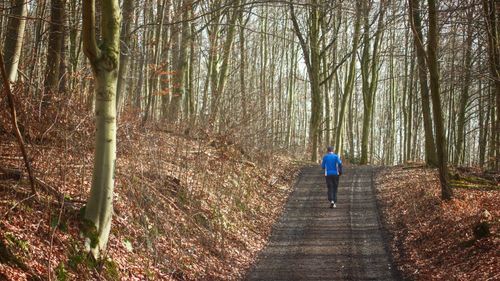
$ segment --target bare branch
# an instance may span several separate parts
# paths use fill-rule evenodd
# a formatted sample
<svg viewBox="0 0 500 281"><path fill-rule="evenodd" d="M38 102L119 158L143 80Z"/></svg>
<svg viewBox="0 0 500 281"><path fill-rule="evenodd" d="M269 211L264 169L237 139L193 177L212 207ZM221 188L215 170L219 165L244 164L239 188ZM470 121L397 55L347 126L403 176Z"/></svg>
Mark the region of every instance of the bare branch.
<svg viewBox="0 0 500 281"><path fill-rule="evenodd" d="M100 55L100 51L97 45L96 38L95 29L96 25L95 20L95 0L83 0L82 13L83 19L82 26L83 48L84 52L91 62L92 66L96 60Z"/></svg>
<svg viewBox="0 0 500 281"><path fill-rule="evenodd" d="M307 46L307 44L300 30L301 30L295 15L294 8L292 4L289 5L290 11L292 23L294 28L293 27L294 32L298 38L300 44L303 51L304 57L305 62L308 70L312 69L311 68L311 60L309 52Z"/></svg>

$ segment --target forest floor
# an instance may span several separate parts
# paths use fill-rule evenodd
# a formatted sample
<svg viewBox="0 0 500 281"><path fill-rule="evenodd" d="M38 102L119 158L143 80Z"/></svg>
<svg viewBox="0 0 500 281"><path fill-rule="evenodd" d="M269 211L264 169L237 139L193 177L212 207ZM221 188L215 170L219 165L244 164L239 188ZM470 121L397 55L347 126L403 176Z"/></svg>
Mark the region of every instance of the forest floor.
<svg viewBox="0 0 500 281"><path fill-rule="evenodd" d="M391 251L394 257L395 264L401 273L403 278L409 280L500 280L500 194L499 173L485 173L478 169L466 168L454 169L451 174L454 196L451 201L442 201L438 175L435 169L401 166L384 169L376 178L377 194L380 203L384 226L388 231Z"/></svg>
<svg viewBox="0 0 500 281"><path fill-rule="evenodd" d="M38 181L38 198L32 197L25 173L19 181L0 171L0 280L221 280L258 279L265 274L279 273L283 276L305 276L307 264L317 269L313 274L329 273L328 279L360 279L364 276L378 276L382 279L394 278L389 269L390 260L384 251L392 254L396 276L411 280L500 280L500 236L500 193L498 173L486 174L478 169L460 168L452 171L455 198L449 202L441 201L436 170L407 166L379 169L372 184L372 167L347 167L346 175L341 178L338 208L331 210L325 200L324 180L317 168L305 168L290 201L285 205L299 170L304 164L283 156L276 156L266 152L252 153L237 143L232 136L212 135L202 131L179 134L156 126L143 127L134 115L122 115L118 135L118 158L116 167L115 211L106 260L95 262L82 252L83 240L80 236L81 210L89 194L93 159L93 118L83 110L71 109L58 113L52 124L22 121L24 134L27 138L30 158ZM4 131L10 131L7 118L0 118L0 168L23 170L22 160L14 137ZM246 274L268 242L272 228L286 206L287 213L275 227L275 234L252 272ZM267 266L262 262L274 257L295 265L294 271L286 271L280 264ZM291 242L279 239L288 233ZM305 239L310 237L318 238L310 244ZM290 227L284 227L283 222L290 223Z"/></svg>
<svg viewBox="0 0 500 281"><path fill-rule="evenodd" d="M52 128L45 126L46 134L37 133L37 124L24 128L32 164L38 181L38 198L32 197L25 172L21 179L10 179L0 171L0 280L236 280L242 277L265 245L274 223L281 213L301 164L288 157L261 153L250 153L239 146L228 136L212 135L202 132L193 132L189 135L174 133L155 126L142 127L135 116L122 115L118 135L114 213L106 260L95 262L84 253L80 227L82 223L80 211L86 200L90 189L93 158L93 118L74 112L60 118ZM12 136L4 132L0 134L0 168L24 170L17 144ZM5 120L3 128L10 128Z"/></svg>

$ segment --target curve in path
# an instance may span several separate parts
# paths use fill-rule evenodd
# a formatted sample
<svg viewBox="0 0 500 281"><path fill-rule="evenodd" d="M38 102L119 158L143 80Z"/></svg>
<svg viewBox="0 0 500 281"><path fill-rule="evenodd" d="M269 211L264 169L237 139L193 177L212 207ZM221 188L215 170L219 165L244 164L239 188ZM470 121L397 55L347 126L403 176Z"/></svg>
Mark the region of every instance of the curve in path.
<svg viewBox="0 0 500 281"><path fill-rule="evenodd" d="M396 280L384 242L377 207L373 180L374 168L367 166L344 168L344 174L340 179L337 208L331 210L327 201L326 186L324 176L318 167L310 167L304 168L294 191L288 201L283 215L280 220L275 226L268 245L262 252L258 261L247 275L246 280Z"/></svg>

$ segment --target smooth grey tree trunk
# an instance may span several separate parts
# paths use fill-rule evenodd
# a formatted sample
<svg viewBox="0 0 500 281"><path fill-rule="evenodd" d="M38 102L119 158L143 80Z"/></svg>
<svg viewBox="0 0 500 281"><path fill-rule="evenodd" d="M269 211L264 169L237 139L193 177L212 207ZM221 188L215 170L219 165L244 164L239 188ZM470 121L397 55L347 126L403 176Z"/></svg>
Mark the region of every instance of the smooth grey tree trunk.
<svg viewBox="0 0 500 281"><path fill-rule="evenodd" d="M85 219L93 225L94 229L86 233L86 245L95 258L99 258L102 252L105 251L109 236L113 211L113 196L115 172L116 152L116 92L120 51L120 24L121 20L119 4L119 0L102 0L101 5L102 10L101 31L101 43L98 47L95 31L95 0L85 0L83 4L83 37L84 51L91 64L96 83L95 89L96 131L95 151L92 186L85 210Z"/></svg>
<svg viewBox="0 0 500 281"><path fill-rule="evenodd" d="M130 41L131 37L130 35L131 27L133 20L135 5L135 0L124 0L122 5L123 9L123 18L121 30L121 46L120 63L117 86L117 96L116 100L117 112L118 114L120 112L124 102L126 89L126 76L127 76L131 50Z"/></svg>
<svg viewBox="0 0 500 281"><path fill-rule="evenodd" d="M25 30L27 11L27 1L23 0L12 0L11 3L12 8L8 23L5 43L3 51L5 67L6 73L10 82L15 82L17 78L18 65L20 60Z"/></svg>

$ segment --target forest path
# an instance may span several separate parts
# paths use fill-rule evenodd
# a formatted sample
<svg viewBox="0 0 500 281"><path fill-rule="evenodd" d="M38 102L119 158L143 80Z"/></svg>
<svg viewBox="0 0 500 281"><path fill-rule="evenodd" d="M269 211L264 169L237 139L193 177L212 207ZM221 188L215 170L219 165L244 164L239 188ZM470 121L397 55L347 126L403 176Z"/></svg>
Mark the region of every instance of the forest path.
<svg viewBox="0 0 500 281"><path fill-rule="evenodd" d="M345 167L344 174L340 179L337 208L331 210L327 201L326 183L321 169L317 167L307 167L303 169L294 191L289 199L284 213L274 228L268 245L262 252L258 261L246 276L246 280L396 280L395 275L385 246L379 219L374 188L374 168L367 166Z"/></svg>

